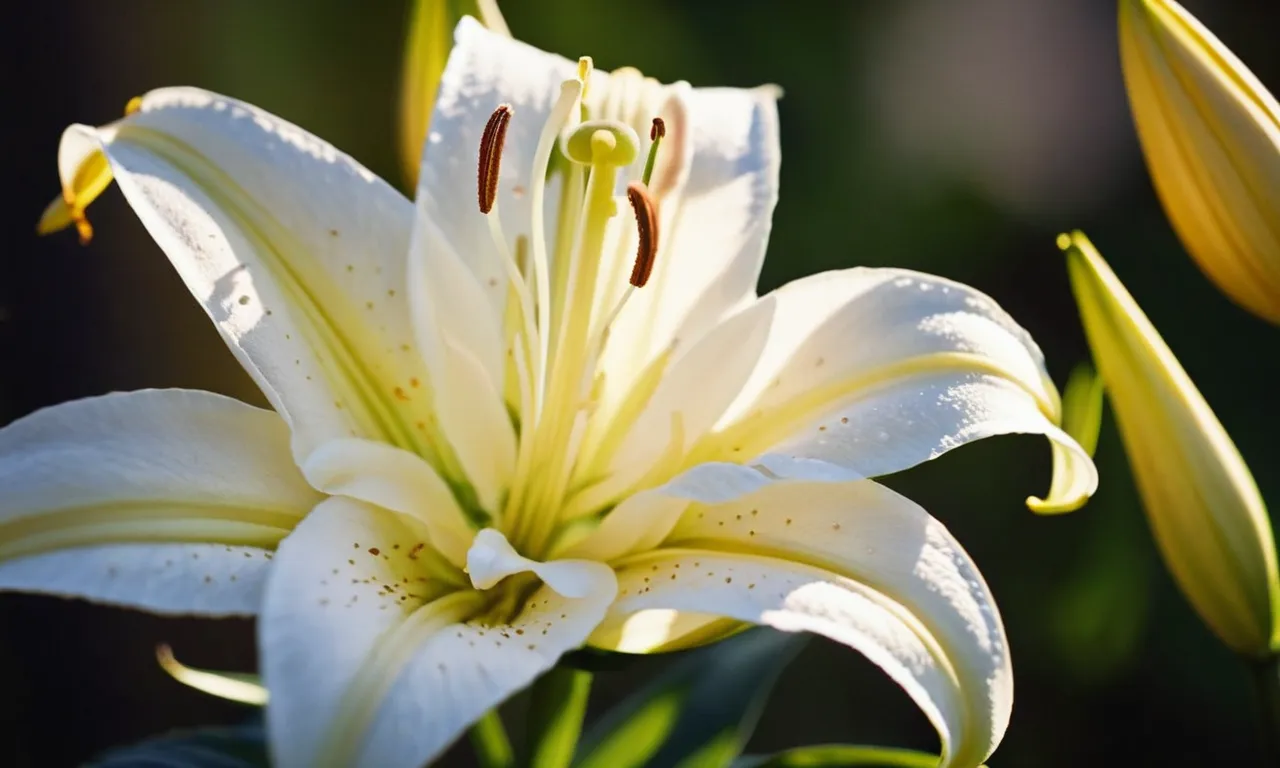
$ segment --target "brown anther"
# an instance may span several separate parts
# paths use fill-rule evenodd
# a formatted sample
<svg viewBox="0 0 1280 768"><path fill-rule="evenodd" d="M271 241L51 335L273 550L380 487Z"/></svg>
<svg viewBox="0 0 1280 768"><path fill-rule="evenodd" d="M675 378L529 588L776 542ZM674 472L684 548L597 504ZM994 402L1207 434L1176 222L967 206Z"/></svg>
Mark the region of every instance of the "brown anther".
<svg viewBox="0 0 1280 768"><path fill-rule="evenodd" d="M502 104L496 109L487 122L482 135L479 151L478 180L478 200L481 213L487 214L492 210L497 193L501 159L507 128L513 114L513 108L508 104Z"/></svg>
<svg viewBox="0 0 1280 768"><path fill-rule="evenodd" d="M636 258L630 280L631 285L640 288L648 282L655 264L658 246L658 221L656 204L647 187L642 182L634 181L627 186L627 196L636 216L639 244Z"/></svg>
<svg viewBox="0 0 1280 768"><path fill-rule="evenodd" d="M655 141L666 136L666 132L665 123L662 118L658 117L653 118L650 134L651 141Z"/></svg>

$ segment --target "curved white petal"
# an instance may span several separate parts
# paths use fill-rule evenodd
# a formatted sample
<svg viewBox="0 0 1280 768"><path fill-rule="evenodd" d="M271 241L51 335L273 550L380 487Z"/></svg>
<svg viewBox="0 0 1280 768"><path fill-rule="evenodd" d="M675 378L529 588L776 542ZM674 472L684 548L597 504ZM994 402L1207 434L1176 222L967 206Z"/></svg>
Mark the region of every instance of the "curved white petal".
<svg viewBox="0 0 1280 768"><path fill-rule="evenodd" d="M390 186L325 142L258 108L195 88L155 90L142 98L139 110L103 129L72 125L64 134L58 162L65 185L71 182L81 164L102 150L123 193L235 353L293 429L295 453L300 460L323 439L356 435L386 440L407 448L424 449L428 404L411 385L426 378L413 344L407 306L405 267L412 216L412 205Z"/></svg>
<svg viewBox="0 0 1280 768"><path fill-rule="evenodd" d="M605 356L604 367L618 383L630 382L644 365L672 345L692 342L725 317L754 298L777 200L781 157L776 103L779 93L776 87L766 86L753 89L695 88L685 94L687 138L691 147L690 164L683 185L662 206L660 249L650 283L635 295L615 325L613 338L618 341ZM664 143L659 153L677 149Z"/></svg>
<svg viewBox="0 0 1280 768"><path fill-rule="evenodd" d="M1043 433L1058 446L1055 463L1062 472L1047 500L1028 500L1037 511L1063 511L1079 507L1096 488L1097 474L1087 454L1056 425L1061 415L1058 395L1044 368L1042 353L1028 335L988 297L964 285L920 273L883 269L853 269L815 275L792 283L771 294L778 303L773 326L756 370L712 437L695 454L695 460L730 460L764 467L776 476L802 479L851 480L898 472L976 439L1007 433Z"/></svg>
<svg viewBox="0 0 1280 768"><path fill-rule="evenodd" d="M0 562L0 591L16 591L75 598L169 615L195 615L213 617L258 615L273 556L271 549L236 545L156 542L143 544L112 544L69 548ZM162 525L156 535L168 533Z"/></svg>
<svg viewBox="0 0 1280 768"><path fill-rule="evenodd" d="M344 710L346 693L380 637L448 588L432 580L420 556L427 546L425 531L415 527L412 518L335 496L321 503L279 547L267 585L258 631L263 678L272 698L266 716L275 764L286 767L319 765L330 734Z"/></svg>
<svg viewBox="0 0 1280 768"><path fill-rule="evenodd" d="M576 76L576 63L489 31L473 19L464 17L456 28L454 46L437 90L437 100L424 149L416 200L419 215L441 226L443 239L464 261L489 301L494 323L500 323L508 291L507 273L477 201L478 150L485 125L496 108L505 102L515 110L507 131L501 160L496 209L500 213L508 247L514 254L516 236L530 235L532 218L529 194L532 187L533 160L540 134L560 93L561 82ZM552 211L559 200L548 197L546 206Z"/></svg>
<svg viewBox="0 0 1280 768"><path fill-rule="evenodd" d="M431 545L456 566L463 567L473 534L451 490L434 470L418 456L386 444L357 438L346 438L327 442L318 447L303 465L303 473L312 485L327 494L346 496L420 519L429 533Z"/></svg>
<svg viewBox="0 0 1280 768"><path fill-rule="evenodd" d="M491 588L507 577L518 573L531 572L559 595L570 598L585 598L613 588L614 580L607 567L595 562L578 560L561 560L539 562L520 556L501 532L494 529L484 529L477 534L467 557L467 569L474 587L481 590Z"/></svg>
<svg viewBox="0 0 1280 768"><path fill-rule="evenodd" d="M488 511L497 510L501 493L507 488L515 466L516 436L504 400L504 341L472 274L444 240L439 225L429 217L419 216L409 259L410 296L414 336L431 373L436 406L434 418L465 478L474 487L481 505Z"/></svg>
<svg viewBox="0 0 1280 768"><path fill-rule="evenodd" d="M667 538L663 546L705 548L755 553L817 566L863 583L906 607L946 650L960 685L968 699L964 740L990 753L1007 728L1012 702L1012 674L1006 639L995 601L975 563L947 529L914 502L870 480L851 483L776 483L730 503L691 506Z"/></svg>
<svg viewBox="0 0 1280 768"><path fill-rule="evenodd" d="M83 399L41 410L0 430L0 588L75 596L169 613L255 613L269 548L279 541L320 498L306 483L291 460L287 425L275 414L211 393L179 390L152 390Z"/></svg>
<svg viewBox="0 0 1280 768"><path fill-rule="evenodd" d="M618 563L619 598L606 622L592 639L625 650L641 651L669 643L681 613L710 614L797 631L814 631L864 652L906 690L933 722L942 737L948 765L976 766L995 749L1007 725L1012 702L1012 677L1006 641L994 602L974 564L944 527L911 502L870 481L851 483L778 483L728 504L691 505L661 548Z"/></svg>
<svg viewBox="0 0 1280 768"><path fill-rule="evenodd" d="M774 303L766 298L716 326L670 363L648 402L638 414L618 414L608 423L611 428L626 432L615 451L609 449L608 467L599 469L606 479L584 495L588 498L576 502L586 511L592 511L633 486L652 472L662 470L661 462L679 462L687 451L713 426L738 395L747 377L756 366L765 343L774 312ZM600 451L593 446L583 454Z"/></svg>
<svg viewBox="0 0 1280 768"><path fill-rule="evenodd" d="M269 585L259 632L265 682L272 695L267 715L275 763L284 767L366 765L414 768L431 760L477 718L552 666L563 652L579 646L599 622L615 594L616 583L609 568L596 564L595 590L582 599L564 598L548 587L537 590L512 622L481 623L477 618L489 598L473 590L451 591L432 581L414 558L412 519L343 499L332 499L319 506L280 547Z"/></svg>

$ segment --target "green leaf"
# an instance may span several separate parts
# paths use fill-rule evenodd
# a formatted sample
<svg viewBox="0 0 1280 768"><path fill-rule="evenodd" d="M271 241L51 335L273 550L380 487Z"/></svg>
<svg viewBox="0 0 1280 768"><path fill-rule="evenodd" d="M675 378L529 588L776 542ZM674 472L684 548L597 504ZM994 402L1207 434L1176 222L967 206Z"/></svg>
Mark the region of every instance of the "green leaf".
<svg viewBox="0 0 1280 768"><path fill-rule="evenodd" d="M240 726L230 727L215 727L177 731L133 745L112 750L88 764L88 768L266 768L270 765L264 728L261 722L257 721Z"/></svg>
<svg viewBox="0 0 1280 768"><path fill-rule="evenodd" d="M1102 420L1104 386L1101 378L1089 362L1079 364L1070 375L1062 398L1063 429L1077 441L1091 457L1095 453Z"/></svg>
<svg viewBox="0 0 1280 768"><path fill-rule="evenodd" d="M534 768L568 768L574 756L588 702L592 676L590 672L559 666L542 676L533 686L529 711L529 734L530 752L529 767Z"/></svg>
<svg viewBox="0 0 1280 768"><path fill-rule="evenodd" d="M809 636L756 628L705 647L682 653L667 672L617 706L592 727L579 747L576 768L629 768L650 765L679 766L683 768L721 768L729 765L750 738L778 675L806 643Z"/></svg>
<svg viewBox="0 0 1280 768"><path fill-rule="evenodd" d="M493 709L480 718L470 729L469 736L479 764L483 768L511 768L515 763L514 751L504 725L497 709Z"/></svg>
<svg viewBox="0 0 1280 768"><path fill-rule="evenodd" d="M857 745L812 745L767 755L756 755L744 756L732 762L732 768L836 768L846 766L861 766L871 768L937 768L941 758L935 754L903 749Z"/></svg>

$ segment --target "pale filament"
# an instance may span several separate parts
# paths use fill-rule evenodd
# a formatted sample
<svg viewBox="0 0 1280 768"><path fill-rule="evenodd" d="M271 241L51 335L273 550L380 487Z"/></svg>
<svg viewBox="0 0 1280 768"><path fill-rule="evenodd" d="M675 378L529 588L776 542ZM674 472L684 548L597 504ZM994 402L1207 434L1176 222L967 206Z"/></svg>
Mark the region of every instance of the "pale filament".
<svg viewBox="0 0 1280 768"><path fill-rule="evenodd" d="M588 164L579 151L565 173L554 279L545 224L547 168L557 141L578 123L590 73L589 60L580 65L580 79L567 81L540 135L530 175L532 216L526 263L516 263L500 218L497 189L503 136L513 112L503 104L491 119L481 146L480 205L520 311L519 331L514 332L511 351L519 396L520 420L516 466L502 518L513 521L512 540L523 543L528 554L536 555L549 544L574 471L592 416L604 374L597 372L612 328L635 290L646 283L656 252L656 221L652 201L641 182L633 181L627 194L636 210L641 245L630 282L610 309L597 315L598 287L602 262L611 273L617 271L619 259L610 259L608 221L618 213L620 199L612 193L622 167L611 161L618 137L585 125L578 135L589 136L592 160ZM651 169L656 142L644 164Z"/></svg>

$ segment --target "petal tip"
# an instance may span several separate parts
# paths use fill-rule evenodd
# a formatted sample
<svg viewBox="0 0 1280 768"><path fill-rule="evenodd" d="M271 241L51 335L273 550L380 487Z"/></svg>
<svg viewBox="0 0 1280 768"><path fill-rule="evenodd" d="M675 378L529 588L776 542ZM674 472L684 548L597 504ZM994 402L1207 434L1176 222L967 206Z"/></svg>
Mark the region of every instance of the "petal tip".
<svg viewBox="0 0 1280 768"><path fill-rule="evenodd" d="M42 213L36 225L36 233L42 236L52 234L67 228L74 222L70 208L66 203L63 197L59 196L50 202Z"/></svg>
<svg viewBox="0 0 1280 768"><path fill-rule="evenodd" d="M1044 499L1033 496L1026 497L1025 505L1034 513L1047 516L1063 514L1075 511L1083 507L1088 501L1090 496L1081 494L1070 498L1062 500Z"/></svg>

